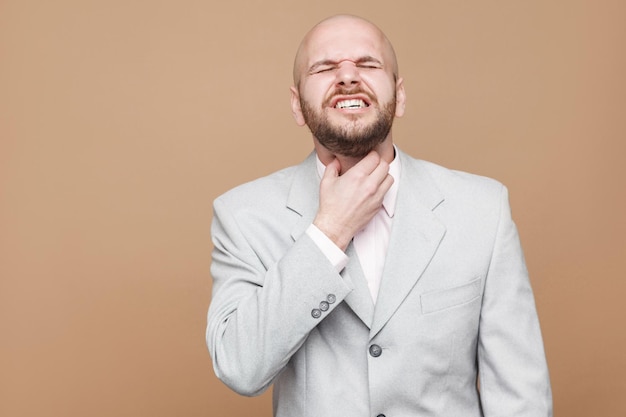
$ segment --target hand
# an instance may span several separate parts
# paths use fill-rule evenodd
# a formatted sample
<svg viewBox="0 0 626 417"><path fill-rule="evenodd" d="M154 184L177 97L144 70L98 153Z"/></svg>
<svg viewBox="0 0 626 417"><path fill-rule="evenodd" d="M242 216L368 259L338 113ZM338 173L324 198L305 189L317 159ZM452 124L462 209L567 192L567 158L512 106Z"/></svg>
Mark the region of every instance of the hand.
<svg viewBox="0 0 626 417"><path fill-rule="evenodd" d="M388 173L389 165L375 151L371 151L368 155L339 177L340 164L337 158L328 164L320 185L320 202L318 211L313 223L340 248L345 251L353 236L367 224L376 214L382 206L384 196L393 183L393 177Z"/></svg>

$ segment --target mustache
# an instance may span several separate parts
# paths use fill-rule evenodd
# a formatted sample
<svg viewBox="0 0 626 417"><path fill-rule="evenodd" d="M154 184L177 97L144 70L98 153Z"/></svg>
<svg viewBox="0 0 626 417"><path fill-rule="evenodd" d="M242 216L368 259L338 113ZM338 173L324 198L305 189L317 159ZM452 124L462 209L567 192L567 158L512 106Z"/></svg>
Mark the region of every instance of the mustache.
<svg viewBox="0 0 626 417"><path fill-rule="evenodd" d="M337 86L334 90L330 95L325 101L325 105L329 105L332 100L337 96L354 95L359 94L367 96L370 103L376 103L377 101L373 95L366 91L360 86L351 87Z"/></svg>

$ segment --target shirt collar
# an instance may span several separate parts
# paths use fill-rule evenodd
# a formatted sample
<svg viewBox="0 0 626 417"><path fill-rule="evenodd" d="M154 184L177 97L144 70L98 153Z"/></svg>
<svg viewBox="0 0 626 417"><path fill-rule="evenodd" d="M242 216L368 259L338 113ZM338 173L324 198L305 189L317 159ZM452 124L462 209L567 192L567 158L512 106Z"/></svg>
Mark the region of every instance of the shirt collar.
<svg viewBox="0 0 626 417"><path fill-rule="evenodd" d="M394 158L389 167L389 174L393 177L394 181L392 185L385 195L383 201L383 206L388 216L393 217L395 213L395 209L401 170L401 164L397 149L394 144ZM316 154L316 164L319 177L322 178L326 167L320 160Z"/></svg>

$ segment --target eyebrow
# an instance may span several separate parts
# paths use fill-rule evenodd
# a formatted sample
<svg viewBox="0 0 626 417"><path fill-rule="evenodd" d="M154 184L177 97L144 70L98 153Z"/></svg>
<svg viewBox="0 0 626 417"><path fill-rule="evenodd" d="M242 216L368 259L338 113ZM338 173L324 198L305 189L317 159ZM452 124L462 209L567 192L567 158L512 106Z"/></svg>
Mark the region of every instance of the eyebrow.
<svg viewBox="0 0 626 417"><path fill-rule="evenodd" d="M358 65L358 64L369 63L376 63L383 66L383 63L378 59L371 56L364 56L358 58L355 60L346 59L338 61L334 60L328 59L321 60L314 63L310 66L308 72L310 73L314 72L318 68L324 66L329 66L336 65L341 62L345 60L351 61Z"/></svg>

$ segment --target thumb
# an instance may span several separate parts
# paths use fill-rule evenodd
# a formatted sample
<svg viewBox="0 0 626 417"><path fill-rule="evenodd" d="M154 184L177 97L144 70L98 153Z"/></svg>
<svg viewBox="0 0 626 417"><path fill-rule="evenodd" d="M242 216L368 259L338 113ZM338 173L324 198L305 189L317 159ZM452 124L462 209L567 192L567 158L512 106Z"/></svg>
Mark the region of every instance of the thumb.
<svg viewBox="0 0 626 417"><path fill-rule="evenodd" d="M324 178L332 178L337 177L339 176L340 168L340 164L337 158L335 158L327 165L324 174Z"/></svg>

